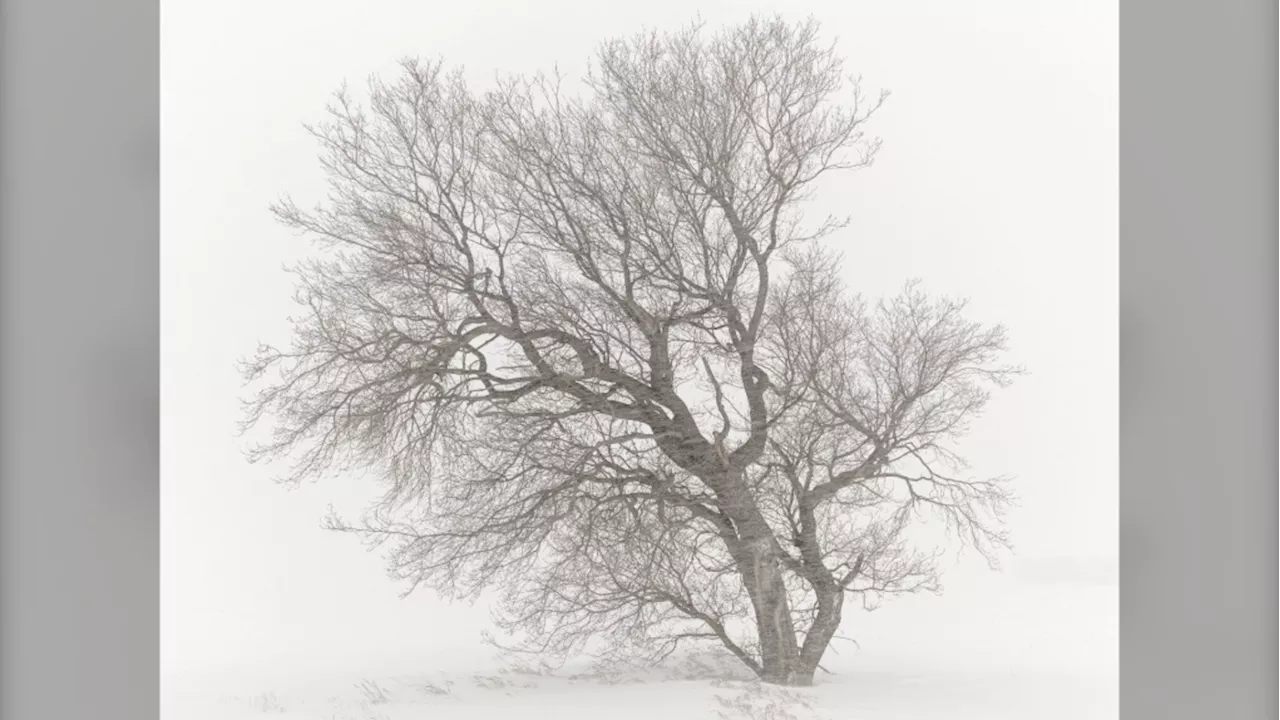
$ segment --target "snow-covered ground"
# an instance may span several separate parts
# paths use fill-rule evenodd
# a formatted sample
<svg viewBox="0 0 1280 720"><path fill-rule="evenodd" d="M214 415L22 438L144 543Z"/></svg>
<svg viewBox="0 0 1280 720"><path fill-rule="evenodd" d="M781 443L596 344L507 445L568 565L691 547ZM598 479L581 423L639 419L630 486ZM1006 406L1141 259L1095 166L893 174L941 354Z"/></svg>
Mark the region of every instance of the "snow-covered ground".
<svg viewBox="0 0 1280 720"><path fill-rule="evenodd" d="M1118 717L1118 594L1116 586L1017 582L1002 578L951 588L944 596L903 599L870 613L850 612L842 632L858 643L838 643L823 665L829 670L812 689L788 690L759 686L728 665L679 661L657 670L590 675L568 668L542 675L497 658L486 664L478 652L469 656L433 653L427 638L420 656L390 655L375 662L353 660L347 668L337 656L329 671L301 670L291 665L264 668L245 647L245 662L236 673L169 673L163 688L163 720L235 720L270 717L327 720L454 720L524 717L604 720L614 718L789 720L920 720L936 718L950 720L1101 720Z"/></svg>

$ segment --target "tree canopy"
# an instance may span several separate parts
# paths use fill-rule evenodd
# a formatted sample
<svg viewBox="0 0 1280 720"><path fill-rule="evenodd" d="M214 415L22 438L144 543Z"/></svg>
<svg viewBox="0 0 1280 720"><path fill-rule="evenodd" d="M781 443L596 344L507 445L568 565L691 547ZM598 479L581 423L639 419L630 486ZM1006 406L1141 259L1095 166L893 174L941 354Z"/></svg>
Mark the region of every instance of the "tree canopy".
<svg viewBox="0 0 1280 720"><path fill-rule="evenodd" d="M578 93L551 76L507 78L481 93L439 62L406 61L395 81L372 80L364 99L342 90L313 132L331 188L326 201L307 211L286 200L273 208L279 220L315 241L316 253L295 268L300 309L289 344L262 347L243 369L254 394L246 409L245 428L270 427L253 459L289 460L288 482L362 469L385 481L385 497L357 524L334 518L333 526L385 543L395 577L454 597L500 592L503 627L526 649L565 657L601 640L613 652L657 658L692 640L718 642L770 683L807 684L838 628L844 602L937 588L936 548L915 544L909 531L919 520L941 521L969 546L988 554L1008 544L999 516L1012 497L1004 481L967 478L954 441L1015 370L1003 364L1005 331L966 320L961 301L929 298L914 284L892 299L866 300L843 286L840 257L825 240L845 225L838 217L813 222L802 212L827 175L869 167L879 145L864 129L885 96L867 98L815 24L758 18L714 33L698 25L673 33L650 32L603 43Z"/></svg>

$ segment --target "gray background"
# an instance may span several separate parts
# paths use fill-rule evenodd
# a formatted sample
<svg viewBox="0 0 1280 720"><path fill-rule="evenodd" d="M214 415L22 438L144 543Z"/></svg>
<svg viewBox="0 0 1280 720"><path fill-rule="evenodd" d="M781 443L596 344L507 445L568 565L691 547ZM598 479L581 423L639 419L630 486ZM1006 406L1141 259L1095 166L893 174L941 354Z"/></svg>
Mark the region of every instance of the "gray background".
<svg viewBox="0 0 1280 720"><path fill-rule="evenodd" d="M140 720L158 715L158 274L158 9L154 2L5 2L0 5L0 281L0 431L0 718Z"/></svg>
<svg viewBox="0 0 1280 720"><path fill-rule="evenodd" d="M1164 718L1275 718L1277 714L1277 96L1277 5L1273 2L1126 2L1121 4L1121 716Z"/></svg>
<svg viewBox="0 0 1280 720"><path fill-rule="evenodd" d="M0 366L0 570L0 718L147 718L157 713L159 625L158 378L158 11L151 3L6 2L0 16L0 161L0 317L3 321ZM1275 717L1276 708L1276 314L1276 20L1274 3L1217 2L1189 11L1180 2L1129 2L1122 4L1121 238L1122 492L1122 701L1125 717Z"/></svg>

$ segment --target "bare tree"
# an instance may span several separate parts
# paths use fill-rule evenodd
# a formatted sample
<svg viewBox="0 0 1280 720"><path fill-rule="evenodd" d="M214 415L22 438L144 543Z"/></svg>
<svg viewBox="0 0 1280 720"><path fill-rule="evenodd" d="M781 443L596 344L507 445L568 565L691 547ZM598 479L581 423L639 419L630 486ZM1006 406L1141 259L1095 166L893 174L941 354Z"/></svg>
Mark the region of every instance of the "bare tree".
<svg viewBox="0 0 1280 720"><path fill-rule="evenodd" d="M317 241L317 255L296 268L302 310L288 348L263 347L244 370L254 391L244 427L271 426L252 458L290 458L292 483L332 471L371 470L386 483L386 494L361 523L331 522L387 547L395 577L456 597L502 592L501 626L525 649L563 656L593 648L659 659L689 640L717 641L769 683L808 684L839 625L844 602L937 588L934 553L916 548L908 531L930 512L987 555L1006 543L998 517L1011 496L1001 481L964 479L950 444L1013 370L1000 365L1004 332L964 320L961 303L926 299L913 285L893 300L867 304L840 286L837 258L817 241L843 225L836 218L808 226L801 211L825 175L869 166L878 146L862 129L885 97L868 100L813 24L759 18L714 34L696 26L673 34L650 33L605 43L577 95L551 77L505 79L491 92L475 93L438 63L407 62L395 83L373 80L363 103L341 91L316 135L332 187L326 203L308 212L284 201L274 209L280 220Z"/></svg>

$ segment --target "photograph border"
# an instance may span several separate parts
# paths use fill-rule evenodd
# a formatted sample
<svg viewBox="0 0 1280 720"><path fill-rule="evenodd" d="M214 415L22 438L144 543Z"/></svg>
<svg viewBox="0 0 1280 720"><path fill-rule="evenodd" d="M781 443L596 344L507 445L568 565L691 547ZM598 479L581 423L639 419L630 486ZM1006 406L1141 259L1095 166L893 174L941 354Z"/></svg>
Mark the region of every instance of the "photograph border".
<svg viewBox="0 0 1280 720"><path fill-rule="evenodd" d="M159 713L159 256L160 8L154 0L1 0L0 10L0 437L0 720L75 717L140 720ZM1124 0L1120 6L1121 46L1121 715L1127 718L1276 718L1277 693L1277 307L1277 8L1274 0Z"/></svg>
<svg viewBox="0 0 1280 720"><path fill-rule="evenodd" d="M1121 718L1277 718L1277 507L1277 240L1277 4L1256 0L1203 3L1186 0L1122 0L1121 5L1120 241L1120 492L1121 596L1120 604Z"/></svg>
<svg viewBox="0 0 1280 720"><path fill-rule="evenodd" d="M159 8L156 0L71 1L2 0L0 8L0 320L0 719L79 718L142 720L159 716L159 191Z"/></svg>

